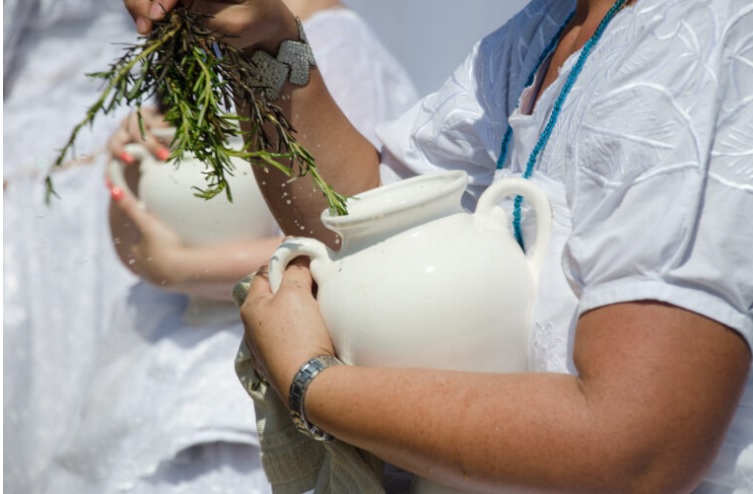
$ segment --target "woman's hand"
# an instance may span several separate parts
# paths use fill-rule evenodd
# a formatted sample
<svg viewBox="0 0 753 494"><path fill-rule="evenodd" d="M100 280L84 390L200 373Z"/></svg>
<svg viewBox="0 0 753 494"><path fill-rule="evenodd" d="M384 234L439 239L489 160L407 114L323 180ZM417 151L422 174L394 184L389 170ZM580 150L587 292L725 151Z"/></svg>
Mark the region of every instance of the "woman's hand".
<svg viewBox="0 0 753 494"><path fill-rule="evenodd" d="M120 224L128 225L133 240L125 243L123 238L116 238L116 246L122 245L121 258L130 270L140 277L155 285L170 289L186 281L180 272L185 267L184 257L188 250L178 235L156 216L148 211L129 190L111 186L112 201L110 218L119 217Z"/></svg>
<svg viewBox="0 0 753 494"><path fill-rule="evenodd" d="M271 292L266 268L262 269L255 277L241 309L241 315L245 328L245 341L253 356L254 363L262 376L275 388L283 402L287 405L290 385L295 375L302 365L312 357L323 355L334 355L334 349L320 312L318 303L313 293L313 281L306 259L298 258L291 263L286 270L279 290L273 296Z"/></svg>
<svg viewBox="0 0 753 494"><path fill-rule="evenodd" d="M174 284L184 281L178 276L178 260L185 247L178 235L158 218L147 211L130 190L110 186L113 199L110 210L110 223L116 249L122 261L135 274L156 285L169 288ZM169 155L169 136L163 132L163 137L158 139L159 129L167 129L167 125L161 115L155 108L145 107L141 109L141 125L135 112L124 119L120 127L109 140L108 148L113 159L117 159L126 164L125 175L131 190L136 190L140 174L137 164L137 159L126 150L126 145L133 143L142 144L160 160L165 160Z"/></svg>
<svg viewBox="0 0 753 494"><path fill-rule="evenodd" d="M255 46L275 50L282 40L298 37L298 29L293 16L281 0L194 0L188 3L192 11L211 16L207 21L208 27L226 37L227 43L240 49L250 48ZM124 4L134 19L139 34L146 34L151 31L154 21L160 20L179 3L179 0L124 0Z"/></svg>

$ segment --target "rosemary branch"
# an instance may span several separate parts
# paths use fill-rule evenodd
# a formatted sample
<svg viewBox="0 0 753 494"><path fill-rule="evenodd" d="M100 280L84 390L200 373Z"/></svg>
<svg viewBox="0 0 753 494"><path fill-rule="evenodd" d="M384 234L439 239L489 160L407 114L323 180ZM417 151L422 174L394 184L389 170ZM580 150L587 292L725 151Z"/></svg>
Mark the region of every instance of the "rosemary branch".
<svg viewBox="0 0 753 494"><path fill-rule="evenodd" d="M274 167L292 180L309 174L326 199L331 215L347 215L346 198L337 192L321 177L312 155L294 139L295 131L278 106L267 100L263 87L255 87L250 83L255 67L235 48L226 44L204 25L202 16L179 6L168 13L164 20L156 23L151 33L140 38L140 42L126 47L123 55L105 71L86 75L106 81L106 86L97 100L87 111L82 121L74 127L68 140L53 165L59 168L72 150L78 134L82 128L93 123L98 114L108 114L120 106L135 106L139 115L139 125L144 133L140 112L143 103L157 99L166 110L164 119L176 129L169 159L177 165L187 152L210 166L205 173L206 189L195 188L195 196L210 199L223 191L232 202L232 194L226 178L235 172L231 157L241 158L263 168ZM230 138L241 135L247 143L243 151L229 147ZM48 200L55 194L50 171L46 178ZM249 117L244 117L232 111L234 104L249 110ZM242 121L249 121L251 131L245 132L239 128Z"/></svg>

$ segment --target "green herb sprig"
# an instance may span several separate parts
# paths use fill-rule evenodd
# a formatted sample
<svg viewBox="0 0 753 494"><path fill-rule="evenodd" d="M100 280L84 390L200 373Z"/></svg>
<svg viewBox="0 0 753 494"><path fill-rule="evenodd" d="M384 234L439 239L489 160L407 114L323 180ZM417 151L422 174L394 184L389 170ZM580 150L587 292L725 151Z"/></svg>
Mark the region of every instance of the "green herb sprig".
<svg viewBox="0 0 753 494"><path fill-rule="evenodd" d="M205 173L207 185L204 189L196 188L196 195L208 200L224 191L230 201L233 197L226 178L234 173L233 157L244 159L257 166L276 168L291 179L309 175L325 197L331 214L347 215L346 198L334 190L320 175L313 157L294 137L295 131L284 115L280 107L267 100L263 87L254 87L251 82L255 67L239 50L225 43L203 23L206 17L179 6L169 12L163 21L156 22L152 31L135 44L126 46L124 54L105 71L86 75L106 81L106 86L97 100L87 111L83 120L73 128L70 138L57 157L54 166L59 168L72 150L79 131L92 123L98 114L108 114L121 106L136 107L142 134L145 128L139 111L143 103L157 99L166 110L164 117L167 123L176 128L169 159L178 164L187 151L210 166ZM229 146L230 138L241 135L247 143L243 151ZM48 196L56 195L50 174L46 178ZM250 117L243 117L232 111L235 104L247 110ZM240 131L241 121L249 121L251 131Z"/></svg>

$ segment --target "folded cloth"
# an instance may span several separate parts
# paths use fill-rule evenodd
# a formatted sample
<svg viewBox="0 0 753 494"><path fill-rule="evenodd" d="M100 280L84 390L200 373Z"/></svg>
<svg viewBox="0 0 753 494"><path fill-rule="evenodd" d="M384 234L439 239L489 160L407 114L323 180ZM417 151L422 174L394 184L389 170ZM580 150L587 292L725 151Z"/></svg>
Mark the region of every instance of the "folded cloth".
<svg viewBox="0 0 753 494"><path fill-rule="evenodd" d="M292 420L289 412L274 390L258 376L252 364L252 358L246 344L242 341L236 358L235 370L245 390L251 397L255 406L262 465L275 494L298 494L314 489L315 494L384 494L384 462L371 454L336 439L326 442L316 441L299 432Z"/></svg>

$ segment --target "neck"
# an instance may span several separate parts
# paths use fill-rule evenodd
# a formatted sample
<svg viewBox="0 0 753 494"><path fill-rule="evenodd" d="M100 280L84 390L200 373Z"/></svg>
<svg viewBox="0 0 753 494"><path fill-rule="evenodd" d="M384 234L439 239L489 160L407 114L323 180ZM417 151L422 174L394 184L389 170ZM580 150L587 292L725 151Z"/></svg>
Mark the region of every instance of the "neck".
<svg viewBox="0 0 753 494"><path fill-rule="evenodd" d="M577 10L587 11L590 9L597 9L595 10L604 9L609 9L615 2L615 0L577 0ZM627 0L624 4L628 5L635 2L635 0Z"/></svg>
<svg viewBox="0 0 753 494"><path fill-rule="evenodd" d="M575 14L560 36L557 46L552 55L551 60L537 97L557 78L559 70L567 58L585 45L588 40L592 37L609 10L615 5L616 0L577 0Z"/></svg>
<svg viewBox="0 0 753 494"><path fill-rule="evenodd" d="M616 0L577 0L576 7L576 13L574 21L576 22L580 19L584 20L590 18L602 18L610 8L614 5ZM626 6L635 3L636 0L627 0L624 5Z"/></svg>
<svg viewBox="0 0 753 494"><path fill-rule="evenodd" d="M574 44L574 48L578 48L592 35L607 13L615 4L616 0L577 0L575 14L561 41ZM637 0L626 0L624 6L634 3Z"/></svg>
<svg viewBox="0 0 753 494"><path fill-rule="evenodd" d="M302 20L306 20L318 11L331 8L341 8L345 6L341 1L337 0L283 0L285 4L291 12Z"/></svg>

